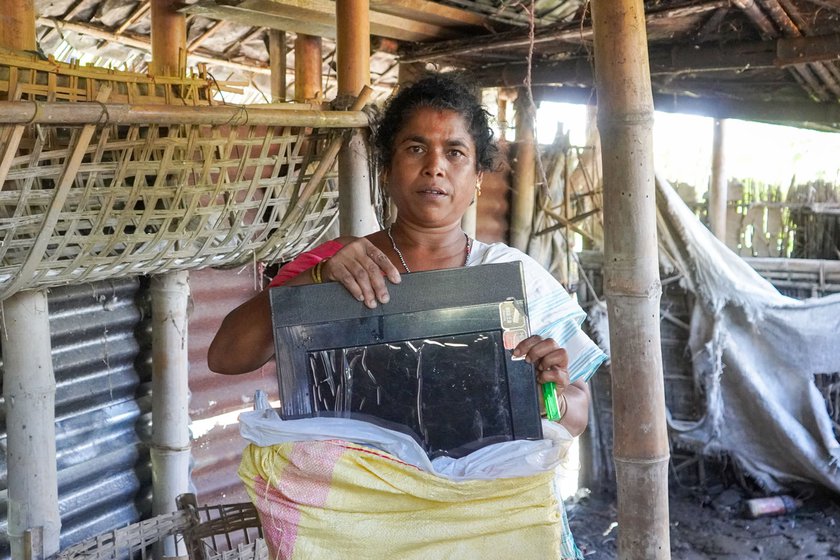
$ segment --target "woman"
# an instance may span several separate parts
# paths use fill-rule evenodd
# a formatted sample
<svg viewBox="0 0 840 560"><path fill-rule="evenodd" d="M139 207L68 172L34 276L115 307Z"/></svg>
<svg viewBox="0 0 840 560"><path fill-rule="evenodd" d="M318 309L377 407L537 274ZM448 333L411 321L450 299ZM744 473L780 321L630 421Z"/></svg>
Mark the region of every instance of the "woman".
<svg viewBox="0 0 840 560"><path fill-rule="evenodd" d="M413 272L518 260L523 262L532 331L538 333L521 342L513 352L535 366L538 383L555 382L563 416L560 422L573 436L581 435L588 421L589 390L586 381L605 357L577 327L584 315L555 279L525 254L501 244L488 245L471 239L461 229L461 218L479 193L483 174L492 169L497 152L487 114L468 87L445 75L432 74L403 90L391 100L375 131L374 143L382 168L382 184L399 212L392 226L362 238L342 237L326 243L285 266L269 286L309 284L315 281L340 282L355 298L372 308L389 301L387 282L400 283L400 272ZM208 365L213 372L238 375L259 368L273 356L274 348L267 288L226 316L208 351ZM570 369L577 381L571 381Z"/></svg>
<svg viewBox="0 0 840 560"><path fill-rule="evenodd" d="M339 282L358 300L371 308L389 302L388 283L400 283L401 273L477 265L485 263L519 261L523 263L530 324L536 334L518 344L513 353L535 366L538 383L554 382L560 400L561 424L575 437L585 429L588 417L589 393L586 381L606 356L578 329L584 314L552 276L528 256L501 243L488 245L472 239L461 230L461 218L479 193L483 174L493 168L496 152L487 115L470 90L451 77L433 74L400 91L389 103L375 131L374 142L381 165L383 186L399 212L394 223L388 228L361 238L344 237L325 243L284 267L269 287L282 284L297 285L318 282ZM271 358L274 350L267 289L229 314L225 319L209 350L208 361L211 370L227 374L243 373L258 368ZM563 518L564 529L563 558L580 557Z"/></svg>

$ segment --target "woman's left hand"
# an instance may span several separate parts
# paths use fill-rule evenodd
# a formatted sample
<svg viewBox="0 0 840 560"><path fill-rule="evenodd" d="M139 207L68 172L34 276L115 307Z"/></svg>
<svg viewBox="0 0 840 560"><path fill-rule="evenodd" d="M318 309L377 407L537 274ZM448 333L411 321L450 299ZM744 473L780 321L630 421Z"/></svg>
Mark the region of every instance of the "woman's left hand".
<svg viewBox="0 0 840 560"><path fill-rule="evenodd" d="M554 382L557 395L566 401L565 410L559 423L567 429L572 436L578 436L584 431L588 422L590 393L588 385L582 380L571 382L568 369L569 361L568 353L552 339L534 335L520 342L513 351L514 357L523 357L529 363L534 365L536 371L538 383L542 384Z"/></svg>
<svg viewBox="0 0 840 560"><path fill-rule="evenodd" d="M513 351L514 357L523 357L527 363L533 364L537 373L537 381L542 384L554 381L558 393L562 393L571 383L568 368L569 359L566 350L558 345L553 339L534 335L520 342Z"/></svg>

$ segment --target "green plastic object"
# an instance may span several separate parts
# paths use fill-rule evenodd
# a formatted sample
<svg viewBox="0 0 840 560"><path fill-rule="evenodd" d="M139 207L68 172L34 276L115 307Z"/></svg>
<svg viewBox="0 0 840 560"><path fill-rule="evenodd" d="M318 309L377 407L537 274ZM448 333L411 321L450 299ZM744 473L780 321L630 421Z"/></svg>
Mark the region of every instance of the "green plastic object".
<svg viewBox="0 0 840 560"><path fill-rule="evenodd" d="M551 421L559 421L561 418L558 402L555 390L555 382L549 382L542 385L542 389L546 415L547 419Z"/></svg>

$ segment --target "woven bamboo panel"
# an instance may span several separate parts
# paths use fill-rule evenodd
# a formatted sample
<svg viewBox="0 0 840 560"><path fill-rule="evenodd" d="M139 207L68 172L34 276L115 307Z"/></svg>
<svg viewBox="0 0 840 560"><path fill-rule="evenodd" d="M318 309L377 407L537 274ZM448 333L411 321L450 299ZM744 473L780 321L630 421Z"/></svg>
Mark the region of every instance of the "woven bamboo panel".
<svg viewBox="0 0 840 560"><path fill-rule="evenodd" d="M200 69L195 75L184 77L153 76L90 66L83 66L58 62L51 58L45 59L33 54L8 50L0 48L0 98L8 100L53 101L94 101L100 88L106 85L112 88L109 103L148 104L213 105L213 95L219 91L241 92L241 88L236 84L211 80Z"/></svg>
<svg viewBox="0 0 840 560"><path fill-rule="evenodd" d="M287 211L308 183L328 136L284 127L245 126L236 128L190 125L170 127L134 125L97 128L87 146L82 146L82 128L37 127L20 143L0 195L0 297L4 298L19 290L114 277L247 263L256 260L280 260L304 250L332 222L337 210L337 193L331 172L306 202L305 211L287 221ZM80 164L73 166L73 155L80 157Z"/></svg>
<svg viewBox="0 0 840 560"><path fill-rule="evenodd" d="M311 246L333 222L337 213L335 150L328 148L345 129L315 129L277 125L135 124L100 124L62 125L45 122L0 126L0 300L21 290L126 276L286 259ZM130 93L136 82L103 83L93 87L81 78L73 83L72 95L61 89L68 102L72 98L111 103L117 85ZM178 91L192 92L190 99L198 103L207 91L195 85ZM47 98L57 99L59 90L49 85ZM144 93L161 93L153 87Z"/></svg>

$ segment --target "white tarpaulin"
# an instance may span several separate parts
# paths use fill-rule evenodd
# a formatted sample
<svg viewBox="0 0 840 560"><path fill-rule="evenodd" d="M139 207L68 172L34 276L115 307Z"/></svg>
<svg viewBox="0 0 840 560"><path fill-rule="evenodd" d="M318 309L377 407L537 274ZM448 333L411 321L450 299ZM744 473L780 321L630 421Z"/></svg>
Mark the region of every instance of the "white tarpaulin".
<svg viewBox="0 0 840 560"><path fill-rule="evenodd" d="M686 286L696 295L689 340L696 383L707 397L705 416L696 424L669 420L670 429L680 431L680 440L713 452L724 452L732 457L766 488L775 492L796 481L816 482L840 493L840 445L833 433L832 422L824 399L814 381L814 375L840 373L840 294L800 301L780 294L772 285L710 233L666 182L657 180L658 227L664 266L671 265L684 275Z"/></svg>

